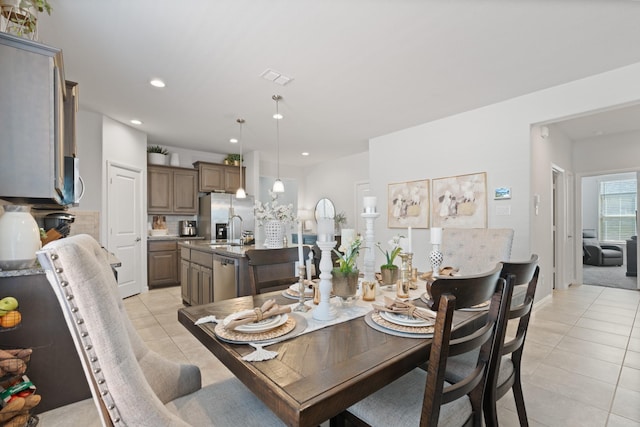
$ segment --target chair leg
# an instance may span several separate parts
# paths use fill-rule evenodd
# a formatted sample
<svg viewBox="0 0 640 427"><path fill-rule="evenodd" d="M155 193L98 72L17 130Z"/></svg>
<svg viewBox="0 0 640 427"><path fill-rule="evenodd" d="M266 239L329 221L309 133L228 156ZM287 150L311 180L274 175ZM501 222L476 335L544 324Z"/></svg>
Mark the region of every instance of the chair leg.
<svg viewBox="0 0 640 427"><path fill-rule="evenodd" d="M486 426L498 426L498 421L496 404L497 398L495 391L485 390L485 394L483 404L484 420Z"/></svg>
<svg viewBox="0 0 640 427"><path fill-rule="evenodd" d="M515 354L514 352L514 357L512 358L514 365L514 371L515 379L512 388L514 396L515 402L520 424L521 427L528 427L528 422L522 388L520 372L521 372L521 350Z"/></svg>

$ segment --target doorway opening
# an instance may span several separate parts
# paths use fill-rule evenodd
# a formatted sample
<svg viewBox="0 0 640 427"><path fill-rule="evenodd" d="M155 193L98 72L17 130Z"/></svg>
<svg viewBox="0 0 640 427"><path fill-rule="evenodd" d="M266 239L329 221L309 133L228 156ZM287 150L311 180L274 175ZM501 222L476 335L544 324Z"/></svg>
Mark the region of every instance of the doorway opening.
<svg viewBox="0 0 640 427"><path fill-rule="evenodd" d="M593 285L627 289L637 289L637 207L638 181L636 172L626 172L624 173L613 173L582 177L581 181L583 254L582 283L586 285Z"/></svg>

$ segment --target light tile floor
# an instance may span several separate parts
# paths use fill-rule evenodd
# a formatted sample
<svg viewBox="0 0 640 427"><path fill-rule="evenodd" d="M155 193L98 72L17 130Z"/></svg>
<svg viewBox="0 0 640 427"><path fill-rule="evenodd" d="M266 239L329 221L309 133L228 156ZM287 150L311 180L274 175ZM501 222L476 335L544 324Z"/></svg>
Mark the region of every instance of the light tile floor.
<svg viewBox="0 0 640 427"><path fill-rule="evenodd" d="M636 291L592 286L573 286L565 291L555 291L552 297L536 305L529 328L523 359L523 388L531 426L640 426L640 292ZM170 358L196 364L202 368L203 383L207 384L232 375L222 364L177 322L176 310L182 307L179 287L154 290L125 300L125 306L133 323L143 338L151 348ZM502 426L519 426L511 393L499 400L499 419Z"/></svg>

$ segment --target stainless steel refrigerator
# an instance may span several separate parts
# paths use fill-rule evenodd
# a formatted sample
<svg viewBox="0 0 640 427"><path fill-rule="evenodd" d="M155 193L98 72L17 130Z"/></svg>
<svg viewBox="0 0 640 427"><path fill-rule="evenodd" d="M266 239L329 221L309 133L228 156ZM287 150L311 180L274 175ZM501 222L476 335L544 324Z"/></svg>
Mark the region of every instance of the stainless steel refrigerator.
<svg viewBox="0 0 640 427"><path fill-rule="evenodd" d="M231 241L239 241L243 232L250 232L253 236L255 232L254 201L254 196L248 196L244 199L237 199L234 194L220 193L210 193L200 197L199 204L199 216L198 227L201 235L210 240L221 239L223 236L219 233L215 233L224 229L224 239ZM227 225L231 224L230 218L232 218L232 226L227 229Z"/></svg>

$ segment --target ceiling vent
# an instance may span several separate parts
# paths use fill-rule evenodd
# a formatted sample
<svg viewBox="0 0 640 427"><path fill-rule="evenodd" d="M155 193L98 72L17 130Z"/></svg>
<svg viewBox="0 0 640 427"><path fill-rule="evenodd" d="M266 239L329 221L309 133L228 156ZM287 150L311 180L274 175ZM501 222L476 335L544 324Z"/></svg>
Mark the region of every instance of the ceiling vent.
<svg viewBox="0 0 640 427"><path fill-rule="evenodd" d="M293 78L282 74L276 71L271 69L266 69L261 75L261 77L267 80L283 86L289 83Z"/></svg>

